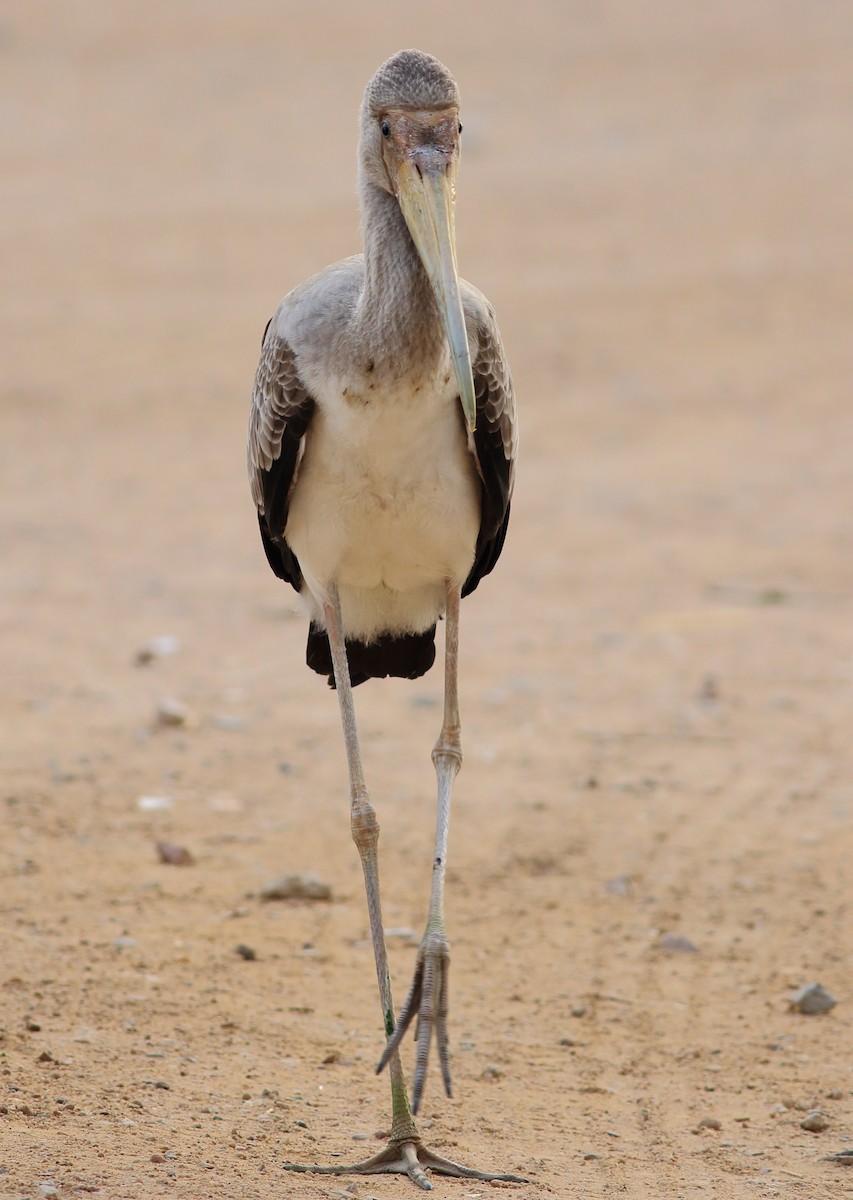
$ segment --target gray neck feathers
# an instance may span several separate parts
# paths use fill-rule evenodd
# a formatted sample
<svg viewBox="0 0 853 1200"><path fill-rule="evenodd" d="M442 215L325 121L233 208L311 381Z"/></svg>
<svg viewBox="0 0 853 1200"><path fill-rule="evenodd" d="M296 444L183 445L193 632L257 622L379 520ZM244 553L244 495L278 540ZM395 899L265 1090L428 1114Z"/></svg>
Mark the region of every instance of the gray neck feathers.
<svg viewBox="0 0 853 1200"><path fill-rule="evenodd" d="M365 275L358 320L360 337L369 344L374 358L393 362L401 371L434 365L444 347L445 335L432 289L396 199L386 191L363 179L360 188L361 196Z"/></svg>

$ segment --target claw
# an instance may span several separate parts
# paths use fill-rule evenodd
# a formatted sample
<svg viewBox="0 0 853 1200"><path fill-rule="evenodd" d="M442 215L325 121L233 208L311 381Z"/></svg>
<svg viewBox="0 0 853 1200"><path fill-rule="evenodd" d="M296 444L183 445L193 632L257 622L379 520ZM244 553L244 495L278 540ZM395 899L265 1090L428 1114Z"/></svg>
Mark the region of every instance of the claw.
<svg viewBox="0 0 853 1200"><path fill-rule="evenodd" d="M432 1185L427 1176L426 1170L459 1178L522 1183L529 1182L526 1178L507 1173L492 1173L466 1167L435 1154L422 1145L419 1139L407 1139L400 1142L393 1141L382 1151L368 1159L352 1165L326 1166L288 1163L282 1164L283 1170L301 1173L313 1173L335 1175L393 1173L406 1175L423 1190L432 1190Z"/></svg>
<svg viewBox="0 0 853 1200"><path fill-rule="evenodd" d="M419 1108L425 1083L431 1040L435 1034L444 1086L447 1095L452 1096L447 1026L449 961L449 945L443 931L428 930L418 950L413 980L394 1029L377 1066L377 1073L381 1072L401 1042L411 1024L415 1020L416 1058L412 1094L412 1111L416 1114Z"/></svg>

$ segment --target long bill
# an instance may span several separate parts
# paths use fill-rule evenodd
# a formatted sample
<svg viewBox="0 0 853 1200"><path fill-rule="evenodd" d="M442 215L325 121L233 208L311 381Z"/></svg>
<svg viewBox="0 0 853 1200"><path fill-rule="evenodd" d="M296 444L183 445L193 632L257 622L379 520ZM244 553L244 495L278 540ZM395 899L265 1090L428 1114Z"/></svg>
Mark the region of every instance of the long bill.
<svg viewBox="0 0 853 1200"><path fill-rule="evenodd" d="M455 250L454 195L453 181L444 162L436 167L407 158L398 167L398 202L435 294L450 348L459 387L462 407L469 430L473 432L476 424L476 402L470 353L461 296Z"/></svg>

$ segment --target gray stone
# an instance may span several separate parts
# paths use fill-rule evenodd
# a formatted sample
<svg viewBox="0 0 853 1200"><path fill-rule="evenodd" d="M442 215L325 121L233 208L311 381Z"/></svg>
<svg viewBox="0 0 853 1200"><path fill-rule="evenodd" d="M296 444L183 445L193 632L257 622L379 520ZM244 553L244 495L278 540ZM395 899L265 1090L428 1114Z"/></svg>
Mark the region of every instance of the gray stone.
<svg viewBox="0 0 853 1200"><path fill-rule="evenodd" d="M806 1015L814 1015L830 1011L837 1003L836 999L818 982L805 985L793 993L789 998L789 1003L792 1009Z"/></svg>
<svg viewBox="0 0 853 1200"><path fill-rule="evenodd" d="M829 1161L834 1162L840 1165L853 1167L853 1149L846 1149L831 1155L825 1156L824 1161Z"/></svg>
<svg viewBox="0 0 853 1200"><path fill-rule="evenodd" d="M698 953L698 947L689 939L683 935L672 933L666 933L660 936L659 947L663 950L670 953L685 953L689 954Z"/></svg>

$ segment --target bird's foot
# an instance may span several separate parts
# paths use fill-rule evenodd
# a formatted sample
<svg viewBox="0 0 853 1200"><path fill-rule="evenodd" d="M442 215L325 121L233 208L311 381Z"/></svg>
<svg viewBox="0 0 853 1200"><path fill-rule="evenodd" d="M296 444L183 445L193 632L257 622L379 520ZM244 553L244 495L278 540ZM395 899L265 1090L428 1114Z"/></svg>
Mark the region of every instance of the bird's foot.
<svg viewBox="0 0 853 1200"><path fill-rule="evenodd" d="M412 1021L416 1019L415 1035L417 1045L412 1094L412 1112L417 1114L422 1096L426 1075L431 1039L434 1030L445 1090L448 1096L452 1096L447 1027L450 948L443 927L429 927L418 949L414 977L396 1025L378 1064L377 1073L382 1070L400 1044Z"/></svg>
<svg viewBox="0 0 853 1200"><path fill-rule="evenodd" d="M433 1153L423 1145L419 1138L399 1140L391 1140L386 1148L370 1158L355 1164L345 1165L322 1166L287 1163L282 1165L284 1170L302 1173L315 1173L336 1175L393 1173L406 1175L422 1190L432 1190L432 1185L427 1176L427 1171L455 1177L481 1180L524 1183L529 1181L522 1177L506 1173L491 1173L463 1166Z"/></svg>

